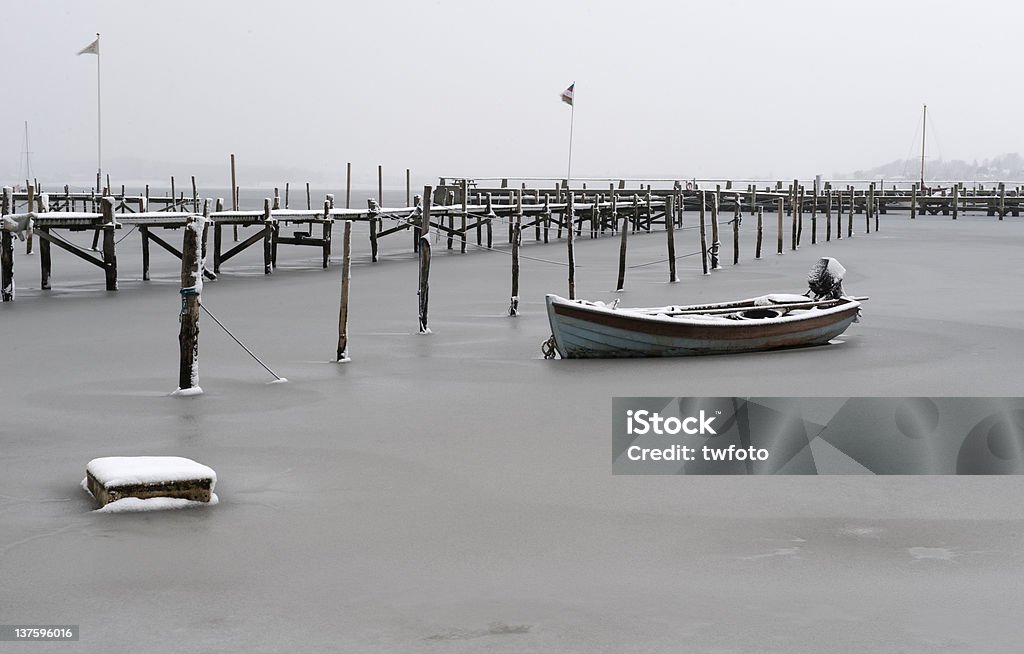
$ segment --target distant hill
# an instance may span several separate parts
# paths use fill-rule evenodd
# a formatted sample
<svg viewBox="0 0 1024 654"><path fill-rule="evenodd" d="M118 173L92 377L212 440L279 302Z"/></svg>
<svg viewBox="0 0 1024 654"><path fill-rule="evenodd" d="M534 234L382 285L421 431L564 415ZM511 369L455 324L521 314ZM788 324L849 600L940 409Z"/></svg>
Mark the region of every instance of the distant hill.
<svg viewBox="0 0 1024 654"><path fill-rule="evenodd" d="M980 162L968 162L961 160L934 160L926 159L925 170L926 180L980 181L997 181L1024 180L1024 157L1017 153L1008 153ZM920 178L920 159L915 160L897 160L871 169L835 174L836 179L877 179L897 181L914 181Z"/></svg>

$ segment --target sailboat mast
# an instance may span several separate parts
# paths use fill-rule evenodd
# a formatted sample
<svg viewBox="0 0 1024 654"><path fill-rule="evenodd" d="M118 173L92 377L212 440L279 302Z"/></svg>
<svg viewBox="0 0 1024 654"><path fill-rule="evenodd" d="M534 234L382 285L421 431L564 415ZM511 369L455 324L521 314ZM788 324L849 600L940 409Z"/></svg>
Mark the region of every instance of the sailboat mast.
<svg viewBox="0 0 1024 654"><path fill-rule="evenodd" d="M29 135L28 122L24 121L25 135L25 151L26 179L30 180L32 179L32 175L30 159L31 152L30 150Z"/></svg>
<svg viewBox="0 0 1024 654"><path fill-rule="evenodd" d="M927 107L926 103L923 107L922 132L921 157L921 172L920 187L923 191L924 187L925 173L925 150L926 128Z"/></svg>

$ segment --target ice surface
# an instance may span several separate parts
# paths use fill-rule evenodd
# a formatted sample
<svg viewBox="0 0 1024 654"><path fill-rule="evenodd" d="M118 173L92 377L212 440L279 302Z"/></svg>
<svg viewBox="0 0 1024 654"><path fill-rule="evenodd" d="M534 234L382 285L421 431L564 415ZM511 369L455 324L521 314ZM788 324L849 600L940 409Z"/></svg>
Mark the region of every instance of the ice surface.
<svg viewBox="0 0 1024 654"><path fill-rule="evenodd" d="M164 390L177 384L180 261L154 255L152 281L142 283L137 233L118 244L120 291L108 295L96 267L54 248L54 290L40 291L37 270L17 258L18 300L1 308L4 334L22 334L4 352L0 441L6 466L0 480L0 606L6 623L67 619L82 624L82 651L409 652L866 652L1018 652L1024 639L1021 544L1024 478L873 477L627 477L611 475L609 411L614 396L1024 396L1019 356L1024 304L1004 300L1019 295L1019 279L978 261L1014 261L1024 246L1024 220L907 220L898 213L877 233L753 260L701 277L699 258L680 259L680 285L667 284L667 265L631 270L623 303L657 308L751 297L769 290L803 292L807 269L823 254L841 259L858 291L871 296L865 322L850 329L842 344L798 351L660 360L541 360L539 346L549 334L543 294L566 292L566 268L522 259L519 319L507 320L509 260L505 254L435 250L430 279L431 338L417 338L416 265L408 232L381 240L380 262L371 265L366 223L354 225L353 278L369 291L351 297L349 335L360 346L358 365L330 366L337 344L337 275L322 271L316 249L281 247L276 274L265 278L259 246L229 261L203 294L228 324L249 324L245 342L264 359L287 363L289 384L266 386L267 374L219 330L203 330L200 346L206 395L199 401L168 401ZM217 469L224 503L212 511L175 511L99 520L88 497L73 486L85 462L100 454L184 454ZM618 242L578 239L577 295L609 302L617 265ZM630 235L630 256L641 262L665 258L665 232ZM553 260L565 241L535 246L527 229L523 248ZM925 558L943 555L917 546L965 553L950 562ZM798 546L800 555L747 558ZM875 530L869 539L843 530L851 524ZM25 651L57 652L57 644L38 643ZM743 231L743 252L753 252L753 234ZM91 233L68 233L88 247Z"/></svg>

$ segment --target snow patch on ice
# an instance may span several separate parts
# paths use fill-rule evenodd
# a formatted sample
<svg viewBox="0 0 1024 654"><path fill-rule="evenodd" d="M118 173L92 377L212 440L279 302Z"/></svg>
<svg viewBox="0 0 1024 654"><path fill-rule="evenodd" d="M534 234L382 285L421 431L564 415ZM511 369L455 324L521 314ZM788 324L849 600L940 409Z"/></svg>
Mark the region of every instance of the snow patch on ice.
<svg viewBox="0 0 1024 654"><path fill-rule="evenodd" d="M202 395L204 391L201 387L197 386L191 387L193 388L183 389L179 388L170 394L171 396L184 397L189 397Z"/></svg>
<svg viewBox="0 0 1024 654"><path fill-rule="evenodd" d="M132 497L123 498L109 503L93 512L98 513L124 513L182 509L216 505L220 502L216 493L211 493L211 497L209 502L194 501L181 498L158 497L143 499Z"/></svg>
<svg viewBox="0 0 1024 654"><path fill-rule="evenodd" d="M278 384L287 383L289 379L282 377L280 377L272 381L268 382L268 384Z"/></svg>

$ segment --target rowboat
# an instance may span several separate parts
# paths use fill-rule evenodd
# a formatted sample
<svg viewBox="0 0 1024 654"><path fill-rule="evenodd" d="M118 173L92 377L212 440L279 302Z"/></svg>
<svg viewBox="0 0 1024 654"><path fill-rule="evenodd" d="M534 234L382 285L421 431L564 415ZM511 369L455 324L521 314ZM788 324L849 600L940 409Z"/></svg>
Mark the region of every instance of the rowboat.
<svg viewBox="0 0 1024 654"><path fill-rule="evenodd" d="M553 294L546 295L547 310L552 333L553 349L563 358L606 358L661 357L752 352L824 345L841 334L860 316L861 303L868 297L853 297L831 292L821 297L815 290L814 297L791 294L770 294L747 299L713 304L648 308L619 308L616 304L566 299ZM825 275L831 290L841 292L841 272L838 278ZM812 291L821 285L821 276L809 278ZM834 265L821 264L831 272L844 271L833 259Z"/></svg>

